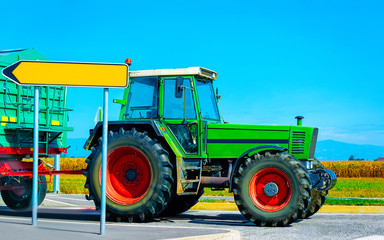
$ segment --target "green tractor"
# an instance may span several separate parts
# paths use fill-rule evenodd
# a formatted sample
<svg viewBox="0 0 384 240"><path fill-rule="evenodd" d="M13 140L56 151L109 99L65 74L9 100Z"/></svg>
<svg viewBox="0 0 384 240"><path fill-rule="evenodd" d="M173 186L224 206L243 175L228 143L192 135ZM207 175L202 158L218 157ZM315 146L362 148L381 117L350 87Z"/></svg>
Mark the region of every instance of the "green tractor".
<svg viewBox="0 0 384 240"><path fill-rule="evenodd" d="M221 189L228 188L234 195L235 201L240 211L247 219L260 226L285 226L301 218L307 218L319 210L324 202L328 192L336 183L336 175L331 170L325 169L314 157L318 132L317 128L302 126L302 117L297 117L298 126L238 125L225 123L221 118L218 107L219 95L215 93L213 83L217 77L216 72L200 67L192 67L184 69L173 69L130 71L130 80L123 99L114 99L115 103L121 104L119 121L110 121L108 127L107 203L107 217L112 220L123 221L148 221L157 216L172 216L186 211L192 207L203 193L203 188ZM94 201L97 209L101 200L102 123L100 121L91 132L84 148L93 151L86 160L88 167L84 173L87 178L85 186L89 191L88 199Z"/></svg>

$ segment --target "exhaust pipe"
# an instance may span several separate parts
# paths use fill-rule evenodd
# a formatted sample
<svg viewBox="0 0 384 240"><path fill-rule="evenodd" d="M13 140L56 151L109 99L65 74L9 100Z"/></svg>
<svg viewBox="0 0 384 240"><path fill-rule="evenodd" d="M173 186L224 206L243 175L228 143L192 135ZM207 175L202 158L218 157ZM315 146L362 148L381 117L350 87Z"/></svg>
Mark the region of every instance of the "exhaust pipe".
<svg viewBox="0 0 384 240"><path fill-rule="evenodd" d="M302 126L302 119L305 117L301 116L297 116L295 117L297 120L297 126Z"/></svg>

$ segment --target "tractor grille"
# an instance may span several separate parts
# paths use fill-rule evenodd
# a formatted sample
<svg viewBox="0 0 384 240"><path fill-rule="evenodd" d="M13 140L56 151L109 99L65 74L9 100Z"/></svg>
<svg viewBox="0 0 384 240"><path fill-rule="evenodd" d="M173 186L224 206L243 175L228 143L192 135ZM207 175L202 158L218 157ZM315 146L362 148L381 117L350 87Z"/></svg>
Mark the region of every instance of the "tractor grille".
<svg viewBox="0 0 384 240"><path fill-rule="evenodd" d="M304 152L305 136L305 132L293 131L292 134L292 138L291 153L294 154L303 154Z"/></svg>

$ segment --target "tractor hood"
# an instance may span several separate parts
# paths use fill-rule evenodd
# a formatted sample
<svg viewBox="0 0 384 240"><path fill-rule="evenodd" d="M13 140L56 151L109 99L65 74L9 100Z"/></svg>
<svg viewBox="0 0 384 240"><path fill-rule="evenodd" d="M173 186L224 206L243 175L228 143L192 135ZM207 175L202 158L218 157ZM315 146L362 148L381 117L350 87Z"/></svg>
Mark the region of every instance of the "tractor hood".
<svg viewBox="0 0 384 240"><path fill-rule="evenodd" d="M310 127L296 126L254 125L228 124L208 124L207 129L207 135L206 146L210 158L234 158L240 155L249 149L257 146L266 145L277 145L286 148L299 159L303 159L313 157L317 136L317 128ZM313 144L313 149L310 148Z"/></svg>

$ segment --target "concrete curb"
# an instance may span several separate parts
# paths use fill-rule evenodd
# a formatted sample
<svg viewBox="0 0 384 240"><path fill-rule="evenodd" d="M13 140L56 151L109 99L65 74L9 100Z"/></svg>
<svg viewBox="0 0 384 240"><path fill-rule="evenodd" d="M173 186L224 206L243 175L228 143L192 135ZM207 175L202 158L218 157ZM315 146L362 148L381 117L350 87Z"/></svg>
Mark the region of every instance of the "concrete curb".
<svg viewBox="0 0 384 240"><path fill-rule="evenodd" d="M239 231L235 230L226 229L222 229L228 231L227 233L213 234L197 236L184 237L180 238L164 239L167 240L241 240L241 236Z"/></svg>
<svg viewBox="0 0 384 240"><path fill-rule="evenodd" d="M353 214L366 213L371 213L384 214L384 206L355 206L335 205L325 205L320 209L319 213L349 213ZM195 206L190 209L193 210L211 210L232 211L238 211L237 205L234 203L216 203L200 202L195 205Z"/></svg>
<svg viewBox="0 0 384 240"><path fill-rule="evenodd" d="M191 208L191 210L209 210L234 211L238 211L237 205L234 203L228 202L224 203L220 203L202 202L198 202L196 205Z"/></svg>

